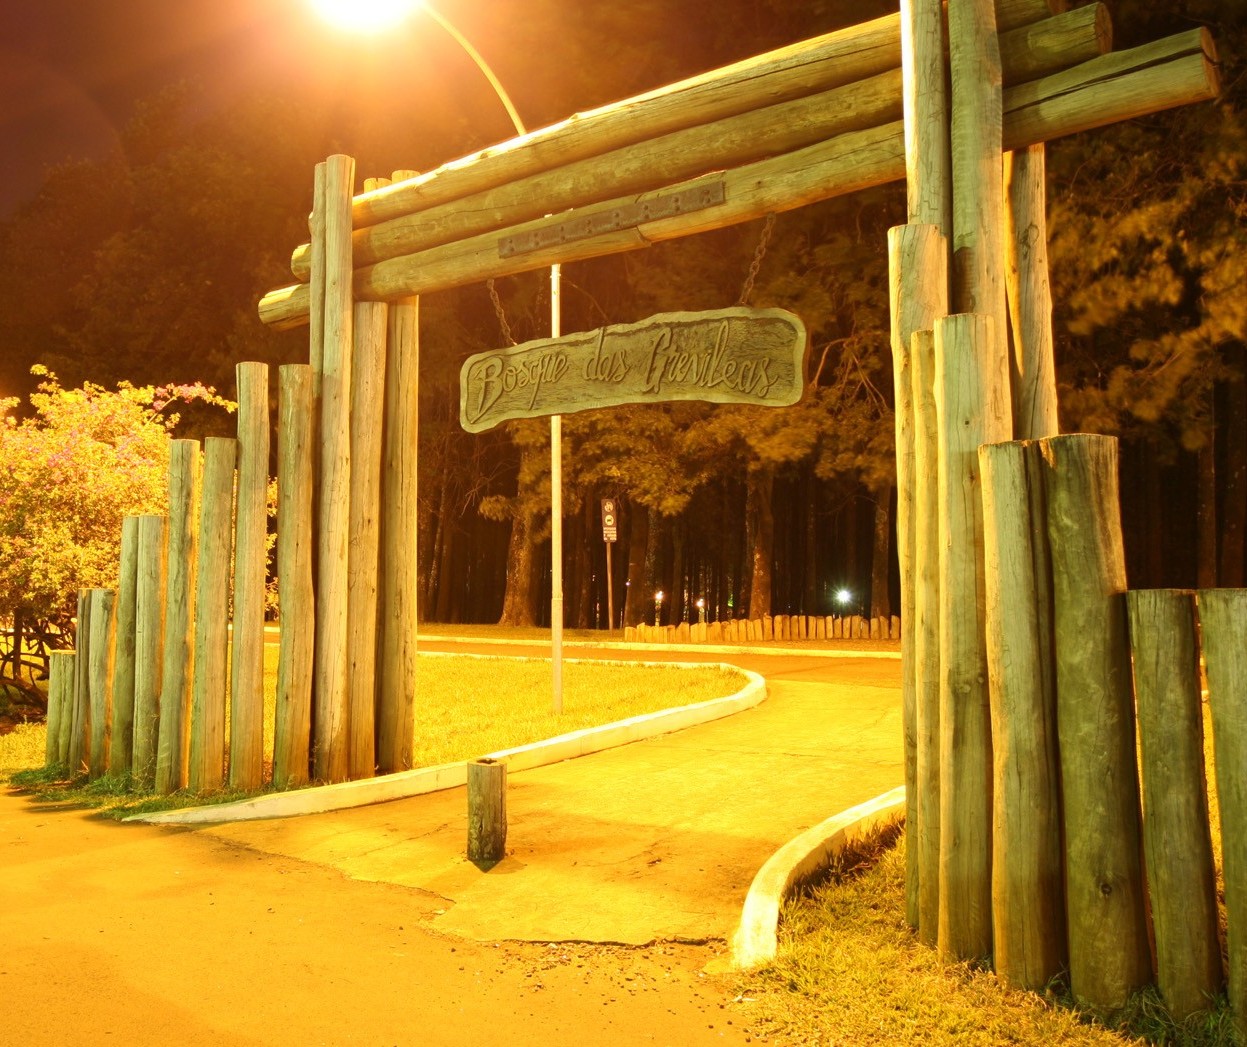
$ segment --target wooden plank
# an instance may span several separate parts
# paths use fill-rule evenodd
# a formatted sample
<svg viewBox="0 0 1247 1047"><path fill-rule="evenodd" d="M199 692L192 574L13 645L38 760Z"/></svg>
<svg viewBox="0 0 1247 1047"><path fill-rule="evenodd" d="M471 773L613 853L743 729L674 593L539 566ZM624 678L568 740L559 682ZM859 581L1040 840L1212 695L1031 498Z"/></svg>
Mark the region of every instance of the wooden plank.
<svg viewBox="0 0 1247 1047"><path fill-rule="evenodd" d="M1005 985L1040 990L1063 969L1065 957L1063 872L1055 695L1048 651L1041 644L1039 590L1036 583L1026 446L1020 442L980 446L985 557L985 611L993 760L992 898L994 969Z"/></svg>
<svg viewBox="0 0 1247 1047"><path fill-rule="evenodd" d="M90 590L80 589L78 593L75 627L75 647L76 651L74 689L68 756L68 767L71 775L76 775L86 770L90 743L89 650L90 636L89 618L90 614Z"/></svg>
<svg viewBox="0 0 1247 1047"><path fill-rule="evenodd" d="M90 707L90 741L88 757L88 772L91 779L99 778L107 772L112 730L112 694L113 650L116 615L116 591L108 589L92 589L90 594L88 627L90 631L89 656L87 670Z"/></svg>
<svg viewBox="0 0 1247 1047"><path fill-rule="evenodd" d="M1247 649L1242 642L1247 630L1247 589L1206 589L1198 592L1199 619L1208 684L1208 700L1211 713L1221 834L1229 961L1228 972L1228 992L1237 1031L1247 1039Z"/></svg>
<svg viewBox="0 0 1247 1047"><path fill-rule="evenodd" d="M131 772L133 749L136 659L135 644L139 517L127 515L123 520L115 617L114 659L111 686L112 729L108 765L109 775L121 775Z"/></svg>
<svg viewBox="0 0 1247 1047"><path fill-rule="evenodd" d="M154 783L158 748L162 665L164 657L165 589L167 550L168 517L159 515L139 516L135 627L134 733L132 764L135 780L148 787Z"/></svg>
<svg viewBox="0 0 1247 1047"><path fill-rule="evenodd" d="M1047 503L1047 528L1052 561L1058 724L1066 853L1067 920L1071 986L1075 999L1088 1006L1113 1010L1124 1004L1130 992L1150 982L1151 967L1144 912L1135 734L1124 598L1126 583L1118 493L1116 439L1072 434L1038 441Z"/></svg>
<svg viewBox="0 0 1247 1047"><path fill-rule="evenodd" d="M413 761L414 727L417 680L416 676L418 575L417 570L417 446L419 387L419 299L409 299L390 306L387 357L381 538L380 643L377 761L382 774L409 769Z"/></svg>
<svg viewBox="0 0 1247 1047"><path fill-rule="evenodd" d="M255 791L263 785L263 766L265 602L267 578L267 505L269 449L269 383L267 363L245 362L236 365L238 396L237 429L237 485L234 550L232 669L230 676L229 783L234 790Z"/></svg>
<svg viewBox="0 0 1247 1047"><path fill-rule="evenodd" d="M786 407L798 401L803 390L808 339L801 318L785 310L736 307L712 312L659 314L637 323L616 325L557 338L534 340L515 347L468 357L460 372L460 423L467 432L480 432L508 419L537 417L624 404L696 400Z"/></svg>
<svg viewBox="0 0 1247 1047"><path fill-rule="evenodd" d="M167 549L166 590L158 747L155 786L158 793L167 794L187 785L194 659L194 606L198 567L200 462L199 441L173 440L170 447L169 514Z"/></svg>
<svg viewBox="0 0 1247 1047"><path fill-rule="evenodd" d="M1207 1008L1224 983L1218 927L1218 911L1205 770L1203 716L1193 593L1179 590L1137 590L1126 593L1135 696L1139 728L1139 752L1144 816L1143 831L1149 904L1154 932L1157 980L1166 1007L1178 1021Z"/></svg>
<svg viewBox="0 0 1247 1047"><path fill-rule="evenodd" d="M347 679L348 657L348 567L351 457L350 446L351 362L353 309L350 247L351 193L354 177L354 159L338 154L329 159L326 172L324 341L319 442L320 460L316 630L314 657L314 775L322 781L343 781L349 777L349 737Z"/></svg>
<svg viewBox="0 0 1247 1047"><path fill-rule="evenodd" d="M49 673L48 706L45 751L45 765L49 767L62 767L67 763L69 737L73 713L75 652L62 650L49 652Z"/></svg>
<svg viewBox="0 0 1247 1047"><path fill-rule="evenodd" d="M231 527L235 484L236 439L209 436L204 443L203 481L199 529L200 551L195 593L194 646L192 684L192 711L187 784L195 794L216 791L223 785L225 769L228 648L228 624L232 543Z"/></svg>

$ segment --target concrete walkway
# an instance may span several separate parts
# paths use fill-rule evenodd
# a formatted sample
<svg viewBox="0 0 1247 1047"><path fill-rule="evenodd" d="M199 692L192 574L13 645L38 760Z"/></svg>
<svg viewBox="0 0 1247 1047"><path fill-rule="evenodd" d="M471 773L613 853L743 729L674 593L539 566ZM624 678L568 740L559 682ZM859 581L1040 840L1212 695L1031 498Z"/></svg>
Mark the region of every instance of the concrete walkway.
<svg viewBox="0 0 1247 1047"><path fill-rule="evenodd" d="M466 861L466 796L463 788L343 812L194 829L254 850L329 866L352 878L417 888L435 896L432 929L480 941L582 941L642 944L658 940L704 941L731 937L752 877L779 847L806 828L902 783L899 664L896 660L847 657L830 660L788 652L770 655L711 656L751 668L767 677L770 696L761 706L728 719L586 757L510 775L508 857L487 872Z"/></svg>

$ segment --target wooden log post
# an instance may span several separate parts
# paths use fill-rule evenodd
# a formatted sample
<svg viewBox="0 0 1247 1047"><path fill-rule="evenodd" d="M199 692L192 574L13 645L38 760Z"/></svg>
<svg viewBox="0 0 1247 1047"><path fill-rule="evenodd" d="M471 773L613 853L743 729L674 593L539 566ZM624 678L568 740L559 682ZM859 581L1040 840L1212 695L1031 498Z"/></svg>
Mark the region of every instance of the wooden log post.
<svg viewBox="0 0 1247 1047"><path fill-rule="evenodd" d="M376 737L379 533L385 392L388 307L383 303L356 303L353 325L353 354L351 362L349 555L348 560L348 677L349 777L355 779L373 776L376 770Z"/></svg>
<svg viewBox="0 0 1247 1047"><path fill-rule="evenodd" d="M164 653L165 597L168 521L167 516L145 515L139 517L138 540L138 567L136 583L134 710L133 774L139 783L146 785L154 783L157 758L160 715L161 678Z"/></svg>
<svg viewBox="0 0 1247 1047"><path fill-rule="evenodd" d="M948 312L947 243L936 225L909 225L893 227L888 233L891 348L893 356L895 440L897 467L897 548L900 571L902 620L912 622L915 616L914 561L916 518L914 514L915 458L913 385L911 371L911 342L914 331L930 329L937 318ZM906 821L912 832L912 845L906 848L906 906L909 925L919 929L922 874L939 876L934 865L925 869L917 839L920 832L918 765L917 663L915 657L915 630L909 629L902 634L902 711L907 799Z"/></svg>
<svg viewBox="0 0 1247 1047"><path fill-rule="evenodd" d="M1179 1020L1210 1007L1223 982L1215 880L1205 772L1203 718L1193 593L1176 590L1139 590L1126 593L1138 728L1143 807L1143 834L1148 890L1153 924L1158 985L1169 1012Z"/></svg>
<svg viewBox="0 0 1247 1047"><path fill-rule="evenodd" d="M238 396L237 433L237 496L235 516L233 604L232 669L230 676L229 779L232 789L250 791L258 790L263 782L265 595L267 579L267 506L269 447L269 383L267 363L246 362L236 365Z"/></svg>
<svg viewBox="0 0 1247 1047"><path fill-rule="evenodd" d="M949 126L947 75L947 43L942 0L901 0L901 37L907 200L908 222L936 226L945 240L945 251L952 231Z"/></svg>
<svg viewBox="0 0 1247 1047"><path fill-rule="evenodd" d="M1040 989L1061 971L1065 961L1064 903L1055 694L1048 651L1041 646L1040 614L1046 614L1037 599L1036 563L1047 561L1034 553L1026 446L1018 441L979 447L984 522L986 622L993 762L992 894L994 962L996 973L1006 985L1027 989Z"/></svg>
<svg viewBox="0 0 1247 1047"><path fill-rule="evenodd" d="M45 764L49 767L61 767L68 763L68 746L73 714L75 652L71 651L52 651L49 655L49 679L47 725L45 749Z"/></svg>
<svg viewBox="0 0 1247 1047"><path fill-rule="evenodd" d="M507 828L506 799L507 769L506 762L486 758L468 762L467 769L468 824L467 856L469 861L491 865L500 861L505 855Z"/></svg>
<svg viewBox="0 0 1247 1047"><path fill-rule="evenodd" d="M112 728L107 772L112 775L126 774L132 770L136 660L135 644L139 516L126 516L123 520L119 567L119 577L116 595L114 658L111 687Z"/></svg>
<svg viewBox="0 0 1247 1047"><path fill-rule="evenodd" d="M336 155L327 160L324 227L325 249L325 295L321 385L319 514L314 665L314 772L317 779L333 782L349 778L348 631L348 553L350 538L350 430L352 327L351 208L354 162L349 156Z"/></svg>
<svg viewBox="0 0 1247 1047"><path fill-rule="evenodd" d="M200 560L196 587L191 731L188 784L191 791L202 794L220 789L224 779L227 690L229 591L231 551L231 528L235 480L236 440L209 436L204 443L203 487L200 520Z"/></svg>
<svg viewBox="0 0 1247 1047"><path fill-rule="evenodd" d="M200 444L192 440L173 440L170 451L169 514L167 545L166 590L159 726L155 785L157 793L168 794L187 785L194 654L194 611L198 564L199 530Z"/></svg>
<svg viewBox="0 0 1247 1047"><path fill-rule="evenodd" d="M1070 435L1038 441L1047 506L1047 528L1052 562L1058 727L1064 824L1069 963L1072 994L1082 1004L1104 1010L1122 1007L1131 991L1150 981L1151 968L1144 909L1135 732L1124 599L1126 583L1118 493L1116 439L1092 435Z"/></svg>
<svg viewBox="0 0 1247 1047"><path fill-rule="evenodd" d="M281 626L274 731L273 782L276 788L296 787L308 781L311 727L313 647L315 616L312 576L313 527L312 505L314 420L311 365L296 364L279 367L280 394L278 444L278 511L277 564Z"/></svg>
<svg viewBox="0 0 1247 1047"><path fill-rule="evenodd" d="M939 436L935 392L935 345L933 329L915 331L911 341L911 374L914 417L913 558L913 617L902 625L902 650L908 633L913 646L915 698L917 820L907 828L907 847L918 851L918 936L927 945L936 945L938 933L939 891L940 805L940 565L938 479Z"/></svg>
<svg viewBox="0 0 1247 1047"><path fill-rule="evenodd" d="M112 729L112 697L113 651L116 615L116 591L107 589L92 589L90 601L89 627L90 633L88 669L88 689L90 705L90 741L88 765L90 778L95 779L107 773Z"/></svg>
<svg viewBox="0 0 1247 1047"><path fill-rule="evenodd" d="M76 775L85 770L89 753L90 735L89 657L90 639L90 590L82 589L78 593L75 627L75 647L76 653L73 700L70 721L70 742L68 752L68 764L70 775Z"/></svg>
<svg viewBox="0 0 1247 1047"><path fill-rule="evenodd" d="M984 556L978 446L1007 438L1010 427L1005 361L994 350L996 336L991 316L960 313L935 321L935 393L939 439L938 486L940 549L940 855L938 949L943 958L976 961L991 953L991 873L992 761L984 609L985 605Z"/></svg>
<svg viewBox="0 0 1247 1047"><path fill-rule="evenodd" d="M1198 605L1212 724L1221 835L1229 959L1228 976L1229 997L1238 1033L1247 1040L1247 650L1242 642L1247 629L1247 589L1211 589L1198 592Z"/></svg>

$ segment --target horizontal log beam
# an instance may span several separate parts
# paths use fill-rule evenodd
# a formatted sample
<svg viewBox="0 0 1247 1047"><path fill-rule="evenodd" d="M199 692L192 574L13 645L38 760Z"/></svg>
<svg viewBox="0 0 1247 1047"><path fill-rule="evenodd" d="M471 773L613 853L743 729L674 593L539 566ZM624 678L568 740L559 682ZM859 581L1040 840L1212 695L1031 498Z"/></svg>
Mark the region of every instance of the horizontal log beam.
<svg viewBox="0 0 1247 1047"><path fill-rule="evenodd" d="M372 224L357 226L353 234L355 267L405 255L470 236L629 193L648 191L713 170L739 165L788 152L843 133L887 123L901 116L899 50L896 68L814 94L672 132L521 177L481 191ZM1093 4L1001 35L1001 50L1005 84L1018 83L1067 68L1108 51L1111 41L1111 24L1104 4ZM311 276L310 244L301 244L292 254L291 271L303 283ZM618 120L631 119L621 111Z"/></svg>
<svg viewBox="0 0 1247 1047"><path fill-rule="evenodd" d="M844 134L797 151L682 183L681 189L723 181L724 203L569 243L553 244L502 259L497 251L499 233L493 232L356 269L355 290L358 297L388 300L538 268L641 248L651 243L711 230L904 178L903 123L896 121L878 127ZM1063 73L1004 91L1004 148L1013 149L1177 106L1215 98L1219 85L1211 39L1202 29L1132 50L1100 57ZM260 301L260 319L278 328L296 327L307 321L307 285L299 284L271 292ZM507 235L523 235L570 219L566 213L508 228ZM577 210L573 216L591 215L658 194L644 194Z"/></svg>

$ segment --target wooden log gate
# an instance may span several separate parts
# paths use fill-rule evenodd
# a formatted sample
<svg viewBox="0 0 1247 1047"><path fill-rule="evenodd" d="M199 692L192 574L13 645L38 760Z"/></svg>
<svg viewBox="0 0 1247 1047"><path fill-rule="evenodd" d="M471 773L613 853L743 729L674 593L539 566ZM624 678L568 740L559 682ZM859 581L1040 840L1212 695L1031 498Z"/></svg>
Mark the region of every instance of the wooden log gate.
<svg viewBox="0 0 1247 1047"><path fill-rule="evenodd" d="M783 48L547 127L425 173L367 180L357 196L353 160L339 155L316 167L310 241L292 253L293 283L261 298L260 319L278 329L309 325L309 364L282 368L279 402L279 562L283 620L273 780L280 785L339 780L410 767L414 709L417 296L428 291L648 246L905 178L909 224L890 234L902 607L906 784L909 789L909 921L949 959L994 958L999 975L1015 985L1040 986L1069 958L1075 995L1094 1006L1115 1006L1149 975L1137 842L1138 807L1112 440L1058 436L1044 219L1044 141L1217 95L1216 50L1202 29L1113 54L1107 9L1099 2L1067 11L1063 0L947 0L902 0L901 12ZM169 516L128 541L121 600L123 679L111 691L93 676L112 668L113 599L84 592L76 667L55 668L57 738L48 757L101 768L115 726L133 734L119 751L162 791L223 780L225 634L222 560L228 561L234 447L216 446L201 469L197 444L174 442ZM255 785L255 595L237 593L228 777L243 788ZM257 403L240 418L237 533L238 577L255 589L258 494L268 430ZM1240 798L1231 818L1242 841L1243 668L1227 650L1208 647L1209 681L1231 696L1214 705L1218 751L1237 754L1222 791ZM1247 856L1226 845L1232 999L1242 1015L1246 990ZM1177 1010L1220 979L1178 977L1157 908L1160 984ZM268 375L241 364L240 399L253 403ZM1087 767L1056 760L1108 731L1109 752L1086 750ZM1090 838L1115 818L1127 828L1106 851ZM1091 764L1110 775L1115 788L1089 798ZM130 666L131 650L162 664L159 681ZM1220 636L1233 602L1208 594ZM1135 604L1137 643L1148 611Z"/></svg>

